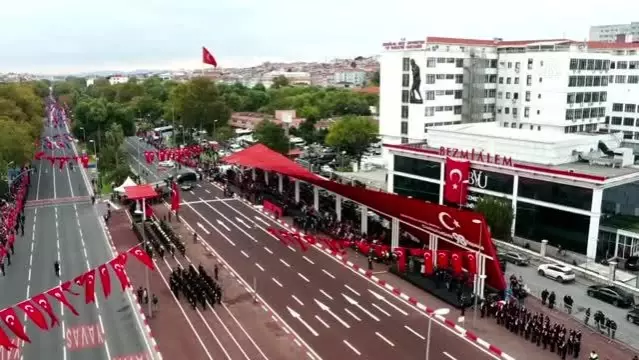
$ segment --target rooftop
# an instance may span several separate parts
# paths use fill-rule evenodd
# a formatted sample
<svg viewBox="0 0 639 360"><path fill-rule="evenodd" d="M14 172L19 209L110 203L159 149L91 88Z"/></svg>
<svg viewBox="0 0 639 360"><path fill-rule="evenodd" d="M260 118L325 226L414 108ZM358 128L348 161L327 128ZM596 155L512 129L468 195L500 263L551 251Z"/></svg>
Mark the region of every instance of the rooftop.
<svg viewBox="0 0 639 360"><path fill-rule="evenodd" d="M581 140L585 134L571 134L551 132L543 132L543 137L532 138L530 137L540 134L535 125L534 130L513 128L500 126L498 122L487 122L485 123L473 123L433 127L429 128L429 132L451 132L476 136L481 136L491 138L499 138L515 140L524 140L527 142L533 142L547 144L570 141L571 140Z"/></svg>

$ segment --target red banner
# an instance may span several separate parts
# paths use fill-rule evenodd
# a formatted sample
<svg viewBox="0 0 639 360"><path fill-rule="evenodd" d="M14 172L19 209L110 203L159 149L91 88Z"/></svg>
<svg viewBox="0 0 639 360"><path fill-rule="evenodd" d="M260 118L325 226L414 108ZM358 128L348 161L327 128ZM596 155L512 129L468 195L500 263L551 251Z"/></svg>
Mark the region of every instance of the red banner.
<svg viewBox="0 0 639 360"><path fill-rule="evenodd" d="M452 270L455 275L460 275L462 272L462 259L459 253L453 253L451 256L451 266Z"/></svg>
<svg viewBox="0 0 639 360"><path fill-rule="evenodd" d="M470 170L470 162L457 160L450 158L446 158L445 169L446 173L444 191L444 197L447 202L464 205L467 201L468 185Z"/></svg>
<svg viewBox="0 0 639 360"><path fill-rule="evenodd" d="M429 275L433 274L434 270L433 264L432 253L431 251L425 251L423 255L424 261L424 275Z"/></svg>
<svg viewBox="0 0 639 360"><path fill-rule="evenodd" d="M447 269L449 265L449 261L448 256L449 251L443 250L438 250L437 253L437 267L441 269Z"/></svg>
<svg viewBox="0 0 639 360"><path fill-rule="evenodd" d="M470 274L476 274L477 272L477 263L476 254L473 252L466 252L466 268Z"/></svg>

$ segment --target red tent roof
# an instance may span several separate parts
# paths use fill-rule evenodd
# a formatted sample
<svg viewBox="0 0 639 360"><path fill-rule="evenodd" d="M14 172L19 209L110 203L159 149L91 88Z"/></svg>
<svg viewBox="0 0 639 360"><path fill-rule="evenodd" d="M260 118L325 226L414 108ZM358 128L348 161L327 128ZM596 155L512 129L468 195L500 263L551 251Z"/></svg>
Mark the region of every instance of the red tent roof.
<svg viewBox="0 0 639 360"><path fill-rule="evenodd" d="M408 225L411 231L420 237L424 237L424 232L435 234L448 240L439 243L438 249L443 250L459 251L461 246L471 250L480 249L485 254L491 256L494 260L486 262L487 280L490 285L499 290L506 290L506 285L491 237L490 231L483 216L479 213L431 203L394 194L357 187L342 184L322 178L312 173L293 161L261 144L258 144L221 159L227 163L257 168L268 171L274 171L313 184L377 211L387 216L396 218Z"/></svg>
<svg viewBox="0 0 639 360"><path fill-rule="evenodd" d="M151 198L155 197L158 195L152 185L145 184L147 185L139 185L126 187L124 188L125 192L125 196L130 200L137 200Z"/></svg>

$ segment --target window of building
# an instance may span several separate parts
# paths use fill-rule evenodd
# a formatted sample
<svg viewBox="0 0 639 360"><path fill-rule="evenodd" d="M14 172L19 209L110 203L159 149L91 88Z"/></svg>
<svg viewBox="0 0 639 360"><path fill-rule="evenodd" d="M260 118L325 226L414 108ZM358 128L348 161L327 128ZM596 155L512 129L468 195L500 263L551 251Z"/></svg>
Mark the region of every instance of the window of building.
<svg viewBox="0 0 639 360"><path fill-rule="evenodd" d="M541 111L539 110L537 110L536 113L538 115L540 115ZM539 128L540 128L540 127L539 126Z"/></svg>
<svg viewBox="0 0 639 360"><path fill-rule="evenodd" d="M582 103L583 103L584 95L584 93L578 93L576 94L576 98L575 102L579 104Z"/></svg>
<svg viewBox="0 0 639 360"><path fill-rule="evenodd" d="M446 58L446 63L452 64L455 63L455 58Z"/></svg>
<svg viewBox="0 0 639 360"><path fill-rule="evenodd" d="M612 117L611 118L611 125L621 125L622 121L622 119L623 118L614 116Z"/></svg>
<svg viewBox="0 0 639 360"><path fill-rule="evenodd" d="M427 58L427 64L426 64L428 68L432 68L436 67L436 58L429 58L431 57Z"/></svg>
<svg viewBox="0 0 639 360"><path fill-rule="evenodd" d="M439 179L441 174L440 171L441 165L440 163L403 156L395 155L394 162L394 169L395 171L433 179Z"/></svg>
<svg viewBox="0 0 639 360"><path fill-rule="evenodd" d="M405 56L402 60L402 68L404 72L406 72L410 71L410 59L406 57Z"/></svg>
<svg viewBox="0 0 639 360"><path fill-rule="evenodd" d="M625 104L624 109L625 112L635 112L636 108L636 105L634 104Z"/></svg>
<svg viewBox="0 0 639 360"><path fill-rule="evenodd" d="M623 110L623 104L619 103L613 103L612 107L612 111L615 112L622 112Z"/></svg>
<svg viewBox="0 0 639 360"><path fill-rule="evenodd" d="M401 108L401 118L404 119L408 119L409 115L409 109L407 105L402 105Z"/></svg>
<svg viewBox="0 0 639 360"><path fill-rule="evenodd" d="M606 108L604 107L599 107L598 110L598 117L602 117L605 116Z"/></svg>
<svg viewBox="0 0 639 360"><path fill-rule="evenodd" d="M508 69L512 68L512 64L513 66L512 62L508 62L507 64L507 68L510 68Z"/></svg>
<svg viewBox="0 0 639 360"><path fill-rule="evenodd" d="M578 59L573 59L575 58L571 59L570 60L569 69L572 70L577 70L578 66Z"/></svg>
<svg viewBox="0 0 639 360"><path fill-rule="evenodd" d="M611 65L611 61L609 60L604 60L603 63L603 70L609 70Z"/></svg>
<svg viewBox="0 0 639 360"><path fill-rule="evenodd" d="M626 76L624 75L618 75L616 76L615 77L615 83L620 84L621 84L625 83L626 79Z"/></svg>
<svg viewBox="0 0 639 360"><path fill-rule="evenodd" d="M617 69L627 69L628 67L628 63L625 61L618 61L617 64Z"/></svg>
<svg viewBox="0 0 639 360"><path fill-rule="evenodd" d="M589 87L593 86L593 76L586 76L586 86Z"/></svg>
<svg viewBox="0 0 639 360"><path fill-rule="evenodd" d="M426 100L435 100L435 92L433 91L426 91Z"/></svg>
<svg viewBox="0 0 639 360"><path fill-rule="evenodd" d="M542 98L542 94L540 93L539 92L537 98L540 99Z"/></svg>
<svg viewBox="0 0 639 360"><path fill-rule="evenodd" d="M582 109L582 118L585 119L589 119L590 117L590 113L591 113L589 108L584 108L586 109Z"/></svg>
<svg viewBox="0 0 639 360"><path fill-rule="evenodd" d="M601 81L601 86L608 86L609 81L607 76L602 76Z"/></svg>
<svg viewBox="0 0 639 360"><path fill-rule="evenodd" d="M438 96L444 96L445 94L445 90L435 90L435 95Z"/></svg>
<svg viewBox="0 0 639 360"><path fill-rule="evenodd" d="M582 109L575 109L574 119L578 119L577 120L582 118Z"/></svg>
<svg viewBox="0 0 639 360"><path fill-rule="evenodd" d="M510 114L510 109L509 107L505 107L504 110L504 114Z"/></svg>
<svg viewBox="0 0 639 360"><path fill-rule="evenodd" d="M505 128L509 127L509 122L504 122L503 125L503 127L507 127Z"/></svg>
<svg viewBox="0 0 639 360"><path fill-rule="evenodd" d="M594 66L595 62L594 59L588 59L587 62L587 70L594 70Z"/></svg>
<svg viewBox="0 0 639 360"><path fill-rule="evenodd" d="M463 75L455 75L455 83L459 84L463 83Z"/></svg>
<svg viewBox="0 0 639 360"><path fill-rule="evenodd" d="M595 60L595 70L601 70L603 67L603 61L601 60Z"/></svg>
<svg viewBox="0 0 639 360"><path fill-rule="evenodd" d="M599 76L594 76L593 78L593 82L592 86L600 86L601 84L601 77Z"/></svg>
<svg viewBox="0 0 639 360"><path fill-rule="evenodd" d="M577 76L570 76L568 86L571 87L575 87L577 84Z"/></svg>
<svg viewBox="0 0 639 360"><path fill-rule="evenodd" d="M592 102L599 102L599 92L593 92L592 95Z"/></svg>
<svg viewBox="0 0 639 360"><path fill-rule="evenodd" d="M567 104L571 104L575 103L575 99L576 95L575 93L568 93L567 96Z"/></svg>
<svg viewBox="0 0 639 360"><path fill-rule="evenodd" d="M503 77L499 77L499 84L503 84L504 82L504 78Z"/></svg>
<svg viewBox="0 0 639 360"><path fill-rule="evenodd" d="M517 127L517 123L511 123L511 128L516 128ZM513 116L515 116L514 114Z"/></svg>
<svg viewBox="0 0 639 360"><path fill-rule="evenodd" d="M428 74L426 77L426 83L429 84L435 84L436 82L436 76L433 74Z"/></svg>
<svg viewBox="0 0 639 360"><path fill-rule="evenodd" d="M437 74L435 75L437 80L445 80L446 78L446 74Z"/></svg>
<svg viewBox="0 0 639 360"><path fill-rule="evenodd" d="M529 107L525 107L524 110L524 116L525 118L529 118L530 113L530 109Z"/></svg>
<svg viewBox="0 0 639 360"><path fill-rule="evenodd" d="M408 122L406 121L402 121L401 124L401 134L403 135L407 135L408 133Z"/></svg>
<svg viewBox="0 0 639 360"><path fill-rule="evenodd" d="M542 83L543 79L542 77L539 77L539 81L538 79L539 83Z"/></svg>
<svg viewBox="0 0 639 360"><path fill-rule="evenodd" d="M453 111L453 107L451 106L445 106L444 109L444 111Z"/></svg>
<svg viewBox="0 0 639 360"><path fill-rule="evenodd" d="M525 94L525 101L529 102L531 99L531 93L530 91L526 91Z"/></svg>
<svg viewBox="0 0 639 360"><path fill-rule="evenodd" d="M402 103L408 103L409 101L409 90L402 90L401 97L402 99Z"/></svg>
<svg viewBox="0 0 639 360"><path fill-rule="evenodd" d="M567 109L566 112L565 120L573 120L574 118L574 110L572 109Z"/></svg>
<svg viewBox="0 0 639 360"><path fill-rule="evenodd" d="M409 87L410 83L410 75L408 74L403 74L402 77L402 87Z"/></svg>
<svg viewBox="0 0 639 360"><path fill-rule="evenodd" d="M590 92L586 92L585 94L584 92L584 100L583 98L584 103L591 103L592 101L592 96Z"/></svg>
<svg viewBox="0 0 639 360"><path fill-rule="evenodd" d="M579 59L578 68L580 70L584 70L586 69L587 61L586 59Z"/></svg>
<svg viewBox="0 0 639 360"><path fill-rule="evenodd" d="M445 77L446 80L453 80L454 78L454 74L446 74Z"/></svg>
<svg viewBox="0 0 639 360"><path fill-rule="evenodd" d="M639 61L630 61L629 63L629 67L627 68L632 69L639 69Z"/></svg>
<svg viewBox="0 0 639 360"><path fill-rule="evenodd" d="M577 76L577 86L580 87L584 87L585 85L585 76Z"/></svg>
<svg viewBox="0 0 639 360"><path fill-rule="evenodd" d="M513 95L513 99L517 100L518 98L518 92L514 92Z"/></svg>
<svg viewBox="0 0 639 360"><path fill-rule="evenodd" d="M623 120L623 125L626 126L633 126L634 124L634 118L629 117L625 117Z"/></svg>
<svg viewBox="0 0 639 360"><path fill-rule="evenodd" d="M452 96L454 94L454 90L445 90L444 93L444 95L448 96Z"/></svg>
<svg viewBox="0 0 639 360"><path fill-rule="evenodd" d="M517 117L518 115L518 108L514 107L512 109L512 113L513 117Z"/></svg>
<svg viewBox="0 0 639 360"><path fill-rule="evenodd" d="M437 58L437 63L444 63L446 62L446 58L440 57Z"/></svg>
<svg viewBox="0 0 639 360"><path fill-rule="evenodd" d="M463 58L459 58L455 60L456 67L458 68L462 68L464 65L464 60Z"/></svg>
<svg viewBox="0 0 639 360"><path fill-rule="evenodd" d="M456 115L460 115L462 112L462 106L460 105L456 106L454 106L454 114Z"/></svg>
<svg viewBox="0 0 639 360"><path fill-rule="evenodd" d="M425 115L426 117L430 117L434 116L434 112L435 108L433 107L425 107Z"/></svg>
<svg viewBox="0 0 639 360"><path fill-rule="evenodd" d="M461 90L455 90L454 93L454 98L457 99L462 99L463 93L463 91Z"/></svg>
<svg viewBox="0 0 639 360"><path fill-rule="evenodd" d="M435 108L435 112L442 112L444 111L444 107L442 106L436 106Z"/></svg>
<svg viewBox="0 0 639 360"><path fill-rule="evenodd" d="M630 75L629 77L628 75L627 82L629 84L638 84L639 82L639 76L635 75Z"/></svg>
<svg viewBox="0 0 639 360"><path fill-rule="evenodd" d="M505 98L507 99L511 99L511 94L510 92L506 92Z"/></svg>
<svg viewBox="0 0 639 360"><path fill-rule="evenodd" d="M600 98L599 96L600 102L606 102L607 100L607 92L600 92Z"/></svg>
<svg viewBox="0 0 639 360"><path fill-rule="evenodd" d="M527 62L527 66L528 70L532 70L533 66L533 60L532 58L528 58Z"/></svg>

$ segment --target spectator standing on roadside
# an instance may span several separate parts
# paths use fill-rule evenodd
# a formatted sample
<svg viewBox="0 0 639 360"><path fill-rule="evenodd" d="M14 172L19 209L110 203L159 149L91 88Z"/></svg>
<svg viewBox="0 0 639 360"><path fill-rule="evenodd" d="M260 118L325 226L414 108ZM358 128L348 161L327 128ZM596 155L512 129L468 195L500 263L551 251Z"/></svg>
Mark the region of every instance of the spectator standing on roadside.
<svg viewBox="0 0 639 360"><path fill-rule="evenodd" d="M541 294L542 304L542 305L546 305L546 302L548 298L549 294L548 290L546 289L544 289Z"/></svg>
<svg viewBox="0 0 639 360"><path fill-rule="evenodd" d="M549 309L553 309L556 301L556 296L554 292L555 291L552 291L549 296L548 299L548 305Z"/></svg>

